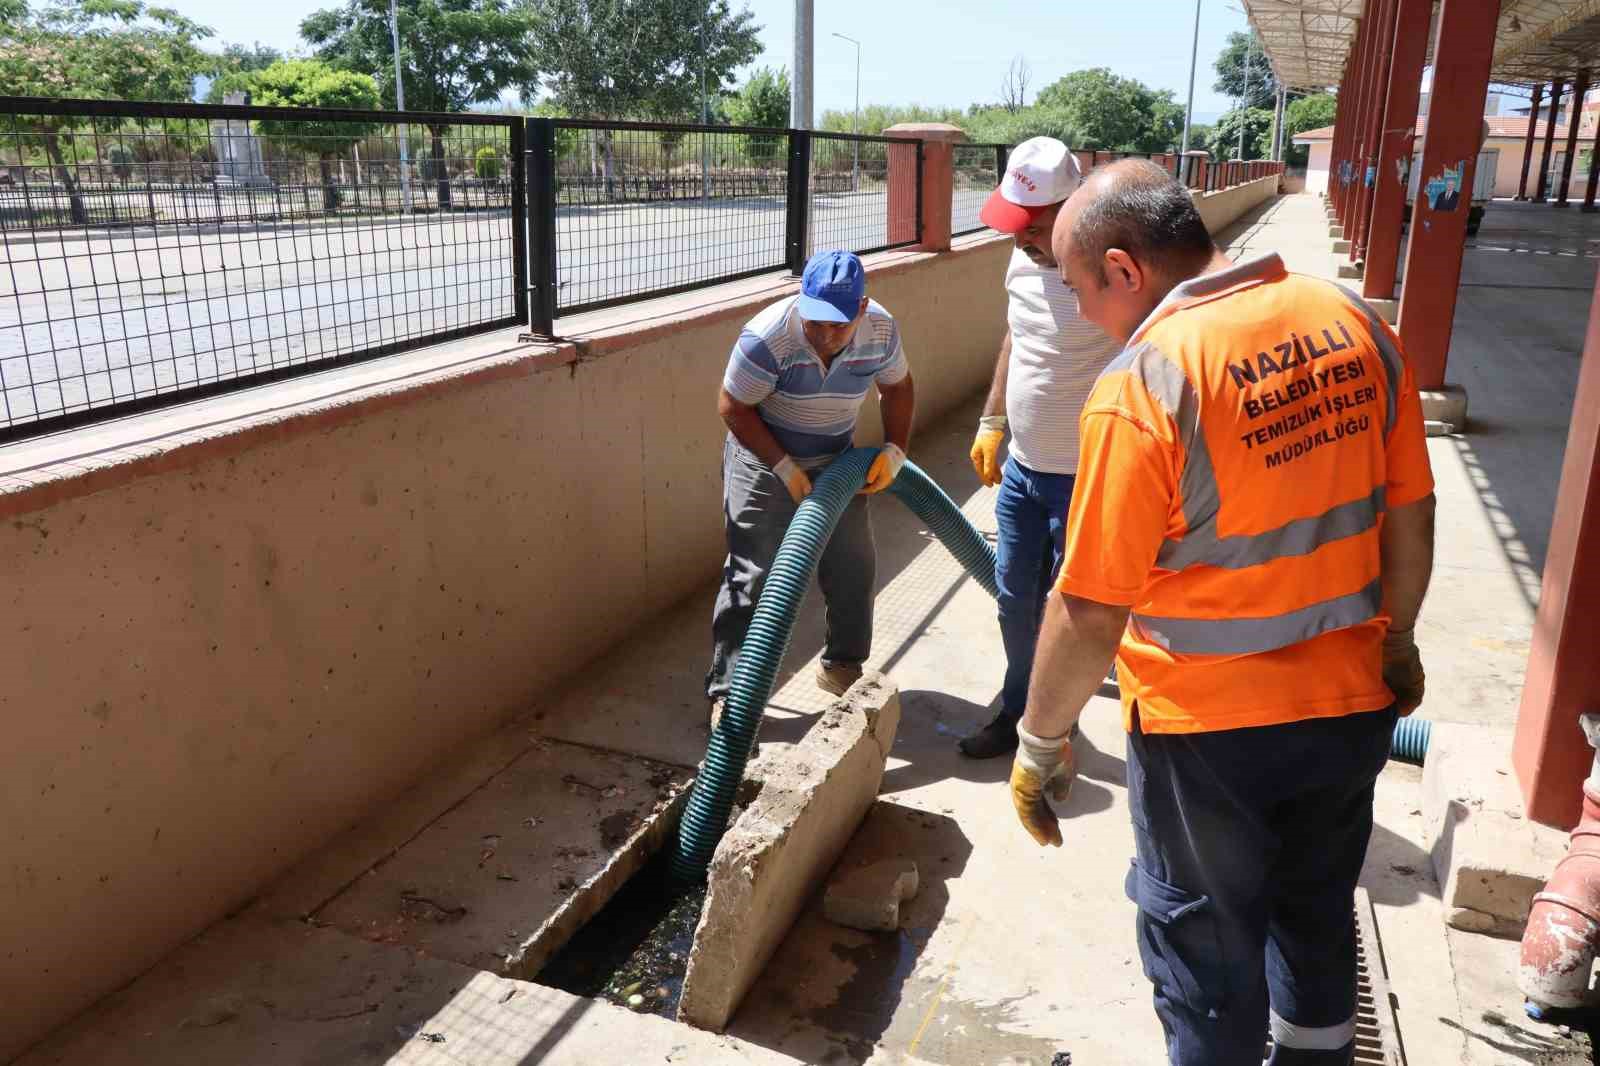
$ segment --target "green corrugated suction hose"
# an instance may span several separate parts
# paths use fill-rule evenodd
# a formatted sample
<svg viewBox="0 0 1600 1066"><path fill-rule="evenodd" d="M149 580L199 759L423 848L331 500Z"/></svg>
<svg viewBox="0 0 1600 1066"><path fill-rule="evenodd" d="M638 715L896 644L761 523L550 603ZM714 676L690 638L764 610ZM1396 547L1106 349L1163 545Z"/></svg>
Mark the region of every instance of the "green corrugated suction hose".
<svg viewBox="0 0 1600 1066"><path fill-rule="evenodd" d="M679 884L703 882L717 843L721 838L780 664L790 643L794 619L831 534L847 506L863 484L878 448L855 448L841 455L816 479L812 492L798 507L767 576L730 683L719 727L715 730L681 822L672 871ZM991 596L996 594L994 551L944 492L919 468L908 460L889 490L917 514Z"/></svg>
<svg viewBox="0 0 1600 1066"><path fill-rule="evenodd" d="M716 847L726 829L729 814L780 665L790 642L794 620L828 540L847 506L862 485L878 448L855 448L839 456L815 482L812 493L799 506L770 569L733 674L719 727L714 731L681 822L672 871L675 881L684 885L703 882ZM911 509L992 596L997 596L994 550L949 497L918 467L908 460L889 490ZM1432 723L1413 716L1397 722L1392 741L1391 758L1420 763L1426 754Z"/></svg>

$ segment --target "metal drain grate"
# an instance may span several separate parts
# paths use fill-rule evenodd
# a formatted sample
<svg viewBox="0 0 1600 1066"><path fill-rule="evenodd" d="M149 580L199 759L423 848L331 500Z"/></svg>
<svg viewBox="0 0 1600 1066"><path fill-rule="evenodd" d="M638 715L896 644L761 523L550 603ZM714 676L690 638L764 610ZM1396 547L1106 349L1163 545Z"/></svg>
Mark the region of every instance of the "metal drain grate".
<svg viewBox="0 0 1600 1066"><path fill-rule="evenodd" d="M1373 909L1366 890L1357 888L1355 913L1357 932L1357 1025L1355 1066L1406 1066L1401 1046ZM1269 1040L1265 1057L1270 1057L1272 1046Z"/></svg>

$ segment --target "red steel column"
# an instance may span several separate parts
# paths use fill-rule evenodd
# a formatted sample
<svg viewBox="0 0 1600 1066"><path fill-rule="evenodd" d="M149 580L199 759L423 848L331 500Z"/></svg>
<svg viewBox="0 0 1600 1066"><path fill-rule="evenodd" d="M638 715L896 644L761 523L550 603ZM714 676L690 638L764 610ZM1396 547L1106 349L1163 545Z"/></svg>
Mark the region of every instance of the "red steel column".
<svg viewBox="0 0 1600 1066"><path fill-rule="evenodd" d="M1362 96L1366 80L1366 67L1371 20L1365 17L1365 4L1348 66L1348 81L1341 85L1341 97L1347 90L1350 100L1348 117L1340 113L1340 124L1346 127L1341 159L1340 173L1339 222L1347 231L1353 221L1353 192L1356 185L1352 179L1359 142Z"/></svg>
<svg viewBox="0 0 1600 1066"><path fill-rule="evenodd" d="M1600 209L1595 204L1597 185L1600 185L1600 122L1597 122L1595 135L1591 148L1591 161L1589 170L1585 200L1581 210L1587 213L1592 213Z"/></svg>
<svg viewBox="0 0 1600 1066"><path fill-rule="evenodd" d="M1391 43L1392 56L1384 110L1371 217L1369 224L1362 294L1369 298L1394 298L1401 235L1420 94L1420 87L1429 41L1433 0L1399 0Z"/></svg>
<svg viewBox="0 0 1600 1066"><path fill-rule="evenodd" d="M1548 182L1556 119L1565 82L1561 79L1555 79L1552 83L1552 92L1549 104L1550 115L1547 121L1541 161L1534 202L1542 203L1547 201Z"/></svg>
<svg viewBox="0 0 1600 1066"><path fill-rule="evenodd" d="M1563 208L1569 206L1569 192L1585 95L1588 88L1589 72L1584 68L1578 72L1573 86L1574 98L1570 118L1563 165L1560 189L1554 207Z"/></svg>
<svg viewBox="0 0 1600 1066"><path fill-rule="evenodd" d="M1401 335L1421 389L1437 389L1443 386L1459 282L1476 159L1482 137L1483 116L1500 0L1441 0L1430 105L1426 126L1419 189L1411 228L1399 322ZM1445 180L1447 169L1459 168L1449 205L1436 210L1428 201L1429 182Z"/></svg>
<svg viewBox="0 0 1600 1066"><path fill-rule="evenodd" d="M1534 86L1532 91L1531 106L1525 145L1525 151L1518 193L1514 200L1526 201L1528 181L1533 154L1533 149L1537 119L1542 100L1543 82Z"/></svg>
<svg viewBox="0 0 1600 1066"><path fill-rule="evenodd" d="M1363 132L1364 147L1358 161L1357 204L1354 231L1348 256L1352 262L1363 260L1366 250L1376 173L1377 159L1392 51L1391 47L1398 0L1378 0L1374 14L1374 29L1377 46L1372 50L1373 60L1369 67L1370 81Z"/></svg>
<svg viewBox="0 0 1600 1066"><path fill-rule="evenodd" d="M1359 41L1359 33L1353 42L1351 54L1347 57L1342 71L1336 103L1334 139L1330 157L1330 187L1336 222L1342 226L1345 221L1343 206L1344 199L1347 147L1354 122L1355 101L1352 89L1354 77L1353 73Z"/></svg>
<svg viewBox="0 0 1600 1066"><path fill-rule="evenodd" d="M1591 310L1543 576L1543 584L1511 755L1531 820L1567 829L1576 823L1580 812L1580 785L1590 769L1594 755L1577 723L1580 713L1600 711L1600 655L1596 655L1594 605L1600 602L1600 291Z"/></svg>

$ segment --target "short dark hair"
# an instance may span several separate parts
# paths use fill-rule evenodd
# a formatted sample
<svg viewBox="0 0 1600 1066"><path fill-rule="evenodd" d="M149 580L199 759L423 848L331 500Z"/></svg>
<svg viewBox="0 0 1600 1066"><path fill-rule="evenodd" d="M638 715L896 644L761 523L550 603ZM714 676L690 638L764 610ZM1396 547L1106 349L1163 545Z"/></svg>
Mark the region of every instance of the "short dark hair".
<svg viewBox="0 0 1600 1066"><path fill-rule="evenodd" d="M1190 191L1159 166L1147 160L1124 160L1096 169L1089 178L1100 177L1098 193L1075 219L1072 235L1075 252L1094 265L1100 284L1105 285L1104 254L1108 249L1119 248L1137 260L1176 280L1184 280L1203 269L1217 249L1194 203Z"/></svg>

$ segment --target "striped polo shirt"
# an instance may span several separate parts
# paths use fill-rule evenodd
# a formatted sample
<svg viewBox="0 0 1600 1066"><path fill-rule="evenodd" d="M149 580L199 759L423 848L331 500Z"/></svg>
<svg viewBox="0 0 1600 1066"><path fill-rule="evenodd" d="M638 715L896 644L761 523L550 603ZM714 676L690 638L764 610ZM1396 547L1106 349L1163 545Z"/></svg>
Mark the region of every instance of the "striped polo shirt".
<svg viewBox="0 0 1600 1066"><path fill-rule="evenodd" d="M1079 444L1078 419L1100 373L1119 351L1121 345L1080 315L1076 298L1061 280L1056 269L1037 266L1021 250L1014 250L1007 270L1008 320L1012 338L1006 393L1006 412L1012 437L1009 447L1014 459L1033 472L1071 475L1077 471Z"/></svg>
<svg viewBox="0 0 1600 1066"><path fill-rule="evenodd" d="M894 386L910 372L894 318L879 304L870 300L853 338L826 369L804 336L801 317L796 307L797 295L768 306L744 327L732 351L722 386L735 401L755 408L781 446L800 467L815 468L851 446L859 410L871 383Z"/></svg>

